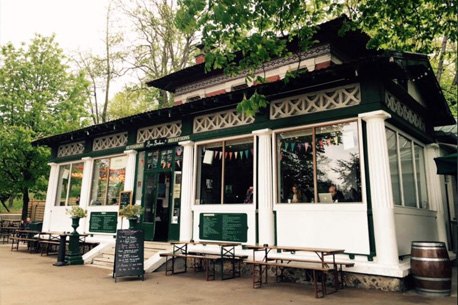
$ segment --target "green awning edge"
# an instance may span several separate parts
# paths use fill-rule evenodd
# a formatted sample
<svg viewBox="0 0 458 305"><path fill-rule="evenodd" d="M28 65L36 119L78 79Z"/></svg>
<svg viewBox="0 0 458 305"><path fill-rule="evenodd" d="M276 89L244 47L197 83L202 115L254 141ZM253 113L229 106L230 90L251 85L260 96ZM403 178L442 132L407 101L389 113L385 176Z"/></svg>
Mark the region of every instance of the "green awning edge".
<svg viewBox="0 0 458 305"><path fill-rule="evenodd" d="M437 168L437 174L446 175L456 175L457 173L457 153L455 153L440 157L434 158Z"/></svg>

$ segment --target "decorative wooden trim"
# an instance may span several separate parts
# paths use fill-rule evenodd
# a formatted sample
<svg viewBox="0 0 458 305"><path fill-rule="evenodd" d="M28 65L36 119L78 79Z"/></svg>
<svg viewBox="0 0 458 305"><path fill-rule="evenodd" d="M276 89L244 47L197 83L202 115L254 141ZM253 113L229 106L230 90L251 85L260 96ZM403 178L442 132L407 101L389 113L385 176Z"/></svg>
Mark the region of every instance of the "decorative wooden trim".
<svg viewBox="0 0 458 305"><path fill-rule="evenodd" d="M63 145L60 145L58 148L57 157L63 157L76 155L81 154L84 152L85 144L84 140L79 142L76 142Z"/></svg>
<svg viewBox="0 0 458 305"><path fill-rule="evenodd" d="M126 146L128 138L128 133L126 132L122 132L124 133L119 133L101 137L95 138L93 144L93 151L97 151L114 148L125 146Z"/></svg>
<svg viewBox="0 0 458 305"><path fill-rule="evenodd" d="M137 143L143 143L148 140L152 139L168 137L176 137L181 135L182 131L182 121L175 121L173 122L141 128L137 132Z"/></svg>
<svg viewBox="0 0 458 305"><path fill-rule="evenodd" d="M247 118L244 114L240 114L234 109L231 110L223 111L206 115L199 116L194 118L194 128L193 126L194 133L198 133L222 129L250 124L254 122L255 118L251 116Z"/></svg>
<svg viewBox="0 0 458 305"><path fill-rule="evenodd" d="M391 94L390 92L386 91L385 94L385 103L389 109L407 121L414 126L423 131L426 131L425 123L421 116L402 103Z"/></svg>

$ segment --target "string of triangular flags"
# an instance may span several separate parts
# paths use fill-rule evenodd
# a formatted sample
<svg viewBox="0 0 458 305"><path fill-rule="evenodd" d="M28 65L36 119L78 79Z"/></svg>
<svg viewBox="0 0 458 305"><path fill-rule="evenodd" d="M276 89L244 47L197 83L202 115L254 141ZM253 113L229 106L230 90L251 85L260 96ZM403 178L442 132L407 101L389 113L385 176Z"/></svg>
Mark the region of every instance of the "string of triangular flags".
<svg viewBox="0 0 458 305"><path fill-rule="evenodd" d="M226 160L230 160L235 159L233 160L241 159L239 160L248 159L250 155L251 157L253 154L253 148L249 149L231 152L226 152L224 153L224 157ZM214 151L213 154L214 159L218 159L221 160L223 156L223 152L221 151Z"/></svg>
<svg viewBox="0 0 458 305"><path fill-rule="evenodd" d="M281 143L280 147L287 151L289 150L292 152L297 148L300 152L303 148L305 152L306 152L312 149L311 143L309 142L281 142ZM323 138L319 139L317 142L320 148L324 148L325 146L338 145L339 145L339 138L340 137L336 136L335 137Z"/></svg>

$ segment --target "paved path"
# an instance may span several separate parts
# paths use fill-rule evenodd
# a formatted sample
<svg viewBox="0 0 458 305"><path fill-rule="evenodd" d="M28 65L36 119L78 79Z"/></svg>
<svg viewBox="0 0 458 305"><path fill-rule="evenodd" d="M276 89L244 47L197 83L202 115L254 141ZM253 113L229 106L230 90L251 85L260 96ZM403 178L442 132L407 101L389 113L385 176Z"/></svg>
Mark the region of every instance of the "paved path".
<svg viewBox="0 0 458 305"><path fill-rule="evenodd" d="M312 286L287 283L270 284L260 289L253 290L250 276L231 280L206 282L204 273L192 273L165 277L163 272L146 274L144 283L134 278L120 278L116 284L108 274L107 270L89 267L78 266L55 267L51 265L56 261L56 256L42 257L38 254L30 254L26 252L10 252L10 245L0 245L0 305L41 305L66 304L91 305L108 304L112 305L123 304L147 305L162 304L196 304L200 305L211 304L226 305L261 304L265 305L302 304L340 304L344 305L365 304L432 304L436 305L449 304L457 304L455 281L453 297L443 298L431 298L420 296L413 292L401 293L390 293L371 290L348 288L327 296L323 299L314 299Z"/></svg>

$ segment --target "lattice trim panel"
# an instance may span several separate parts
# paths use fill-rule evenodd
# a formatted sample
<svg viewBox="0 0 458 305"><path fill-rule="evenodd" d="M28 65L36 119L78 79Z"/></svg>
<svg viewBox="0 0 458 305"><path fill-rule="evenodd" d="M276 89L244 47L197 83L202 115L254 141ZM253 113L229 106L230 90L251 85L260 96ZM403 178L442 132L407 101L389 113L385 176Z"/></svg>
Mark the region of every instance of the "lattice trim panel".
<svg viewBox="0 0 458 305"><path fill-rule="evenodd" d="M385 94L385 102L389 109L396 113L410 123L422 131L426 131L425 123L421 116L415 112L405 105L404 105L390 93L386 91Z"/></svg>
<svg viewBox="0 0 458 305"><path fill-rule="evenodd" d="M62 145L61 144L58 148L57 157L63 157L81 154L84 152L85 144L84 140L80 142L78 142Z"/></svg>
<svg viewBox="0 0 458 305"><path fill-rule="evenodd" d="M93 151L98 151L125 146L127 143L128 138L127 136L128 134L129 133L126 132L122 133L114 134L102 137L95 138L93 144Z"/></svg>
<svg viewBox="0 0 458 305"><path fill-rule="evenodd" d="M353 106L360 104L361 100L360 84L353 84L345 86L330 89L309 93L303 95L291 97L271 102L270 111L270 119L278 119L318 112Z"/></svg>
<svg viewBox="0 0 458 305"><path fill-rule="evenodd" d="M142 143L148 140L157 138L166 137L176 137L181 135L182 131L182 121L177 121L173 122L159 125L151 126L139 129L137 133L137 143Z"/></svg>
<svg viewBox="0 0 458 305"><path fill-rule="evenodd" d="M243 78L248 71L243 71L239 76L235 77L228 75L224 75L207 79L203 81L197 81L189 85L177 88L175 94L184 94L193 91L209 87L215 85L219 84L239 78ZM281 58L265 63L262 69L259 69L255 72L260 72L264 70L268 70L273 69L290 64L295 63L299 61L299 55L296 54L292 56L287 58ZM300 53L300 60L303 61L307 59L330 53L330 45L325 45L316 47L309 50L309 51Z"/></svg>
<svg viewBox="0 0 458 305"><path fill-rule="evenodd" d="M245 125L251 124L255 121L254 117L247 117L243 114L239 114L236 110L227 110L229 111L224 111L207 115L199 116L194 118L194 123L193 125L194 133L198 133L216 130Z"/></svg>

